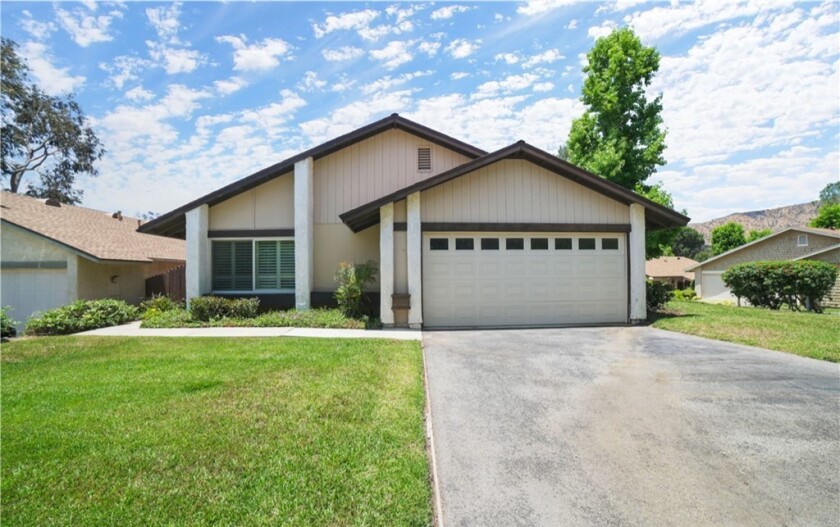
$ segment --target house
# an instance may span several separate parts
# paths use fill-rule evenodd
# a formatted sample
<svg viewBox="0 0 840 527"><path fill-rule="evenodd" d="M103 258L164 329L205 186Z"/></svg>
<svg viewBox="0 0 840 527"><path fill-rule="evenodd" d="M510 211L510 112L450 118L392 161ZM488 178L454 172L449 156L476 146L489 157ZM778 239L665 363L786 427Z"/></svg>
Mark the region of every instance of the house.
<svg viewBox="0 0 840 527"><path fill-rule="evenodd" d="M689 287L694 278L694 273L685 270L687 267L696 265L698 262L689 258L676 256L665 256L654 259L648 260L645 265L645 270L646 276L650 279L668 284L676 289L682 289Z"/></svg>
<svg viewBox="0 0 840 527"><path fill-rule="evenodd" d="M686 269L695 273L695 291L703 301L712 302L737 301L723 282L722 274L732 265L746 262L776 260L802 260L806 259L826 261L840 266L840 231L808 227L793 227L778 232L723 253ZM840 280L838 280L830 300L824 305L840 305Z"/></svg>
<svg viewBox="0 0 840 527"><path fill-rule="evenodd" d="M113 214L2 191L0 195L0 235L2 243L0 250L0 288L2 305L12 307L11 317L22 324L31 314L71 303L79 299L117 298L136 304L145 297L145 279L185 264L185 246L184 241L136 232L140 220L123 216L119 213Z"/></svg>
<svg viewBox="0 0 840 527"><path fill-rule="evenodd" d="M307 308L330 303L336 286L333 276L341 261L378 261L379 275L374 294L383 324L415 327L458 327L625 323L645 319L645 230L686 225L688 218L521 141L490 153L394 114L264 169L176 209L140 227L141 232L185 238L187 245L187 297L210 294L259 297L263 306Z"/></svg>

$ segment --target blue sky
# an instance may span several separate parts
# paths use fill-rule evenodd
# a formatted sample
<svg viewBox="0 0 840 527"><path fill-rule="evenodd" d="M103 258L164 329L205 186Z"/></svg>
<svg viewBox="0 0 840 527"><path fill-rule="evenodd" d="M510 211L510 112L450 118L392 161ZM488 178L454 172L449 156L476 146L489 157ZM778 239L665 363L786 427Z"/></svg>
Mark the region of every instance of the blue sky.
<svg viewBox="0 0 840 527"><path fill-rule="evenodd" d="M107 149L98 178L82 181L85 206L107 210L164 212L302 150L395 112L488 150L522 139L553 152L566 139L571 122L584 110L579 99L585 53L598 37L621 25L630 24L647 44L657 46L663 59L651 93L663 92L668 164L653 177L674 195L676 204L698 222L729 213L811 201L840 171L840 3L752 2L646 3L633 0L594 3L563 0L532 0L528 2L343 3L217 3L3 2L1 34L18 42L40 85L53 94L75 92Z"/></svg>

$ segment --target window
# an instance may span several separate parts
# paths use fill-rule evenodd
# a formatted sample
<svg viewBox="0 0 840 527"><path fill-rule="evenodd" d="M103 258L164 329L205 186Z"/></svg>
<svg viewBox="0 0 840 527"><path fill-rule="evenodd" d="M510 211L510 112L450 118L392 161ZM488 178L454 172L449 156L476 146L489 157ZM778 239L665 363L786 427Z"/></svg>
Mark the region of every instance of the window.
<svg viewBox="0 0 840 527"><path fill-rule="evenodd" d="M595 238L579 238L579 250L596 250Z"/></svg>
<svg viewBox="0 0 840 527"><path fill-rule="evenodd" d="M500 245L498 238L481 238L481 250L499 250Z"/></svg>
<svg viewBox="0 0 840 527"><path fill-rule="evenodd" d="M604 250L618 250L618 238L603 238L601 242L601 248Z"/></svg>
<svg viewBox="0 0 840 527"><path fill-rule="evenodd" d="M474 238L456 238L456 242L455 246L456 250L474 250Z"/></svg>
<svg viewBox="0 0 840 527"><path fill-rule="evenodd" d="M548 238L532 238L530 241L530 246L531 250L548 250Z"/></svg>
<svg viewBox="0 0 840 527"><path fill-rule="evenodd" d="M212 286L215 291L249 291L253 289L252 241L213 241L212 246Z"/></svg>
<svg viewBox="0 0 840 527"><path fill-rule="evenodd" d="M418 171L429 171L432 169L431 154L431 147L418 147Z"/></svg>
<svg viewBox="0 0 840 527"><path fill-rule="evenodd" d="M294 248L294 242L290 240L278 241L255 241L256 253L256 289L294 289L295 285Z"/></svg>
<svg viewBox="0 0 840 527"><path fill-rule="evenodd" d="M799 234L798 237L797 242L797 246L803 247L804 246L808 246L808 239L807 234Z"/></svg>
<svg viewBox="0 0 840 527"><path fill-rule="evenodd" d="M572 250L572 238L555 238L555 250Z"/></svg>
<svg viewBox="0 0 840 527"><path fill-rule="evenodd" d="M506 250L524 250L524 238L506 238Z"/></svg>
<svg viewBox="0 0 840 527"><path fill-rule="evenodd" d="M448 245L449 240L446 238L430 238L430 250L448 250L449 244Z"/></svg>

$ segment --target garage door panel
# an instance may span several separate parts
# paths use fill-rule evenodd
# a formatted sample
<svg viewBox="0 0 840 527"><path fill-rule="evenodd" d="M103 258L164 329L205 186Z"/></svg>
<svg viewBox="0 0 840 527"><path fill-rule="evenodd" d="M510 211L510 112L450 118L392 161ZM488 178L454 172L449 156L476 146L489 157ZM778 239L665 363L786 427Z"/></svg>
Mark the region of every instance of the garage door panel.
<svg viewBox="0 0 840 527"><path fill-rule="evenodd" d="M9 269L3 271L3 276L0 301L3 306L13 306L12 319L19 321L18 329L20 330L25 322L31 315L64 305L67 301L68 282L66 269Z"/></svg>

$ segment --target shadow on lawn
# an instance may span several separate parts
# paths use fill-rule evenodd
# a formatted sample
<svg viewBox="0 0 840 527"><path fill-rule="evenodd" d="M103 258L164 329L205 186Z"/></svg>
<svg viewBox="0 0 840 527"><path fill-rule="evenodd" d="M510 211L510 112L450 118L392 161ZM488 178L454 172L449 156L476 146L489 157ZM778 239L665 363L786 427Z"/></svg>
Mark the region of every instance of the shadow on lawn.
<svg viewBox="0 0 840 527"><path fill-rule="evenodd" d="M649 324L653 324L659 320L665 319L682 318L696 318L702 315L685 313L677 311L669 311L657 312L653 313L649 315L647 320Z"/></svg>

